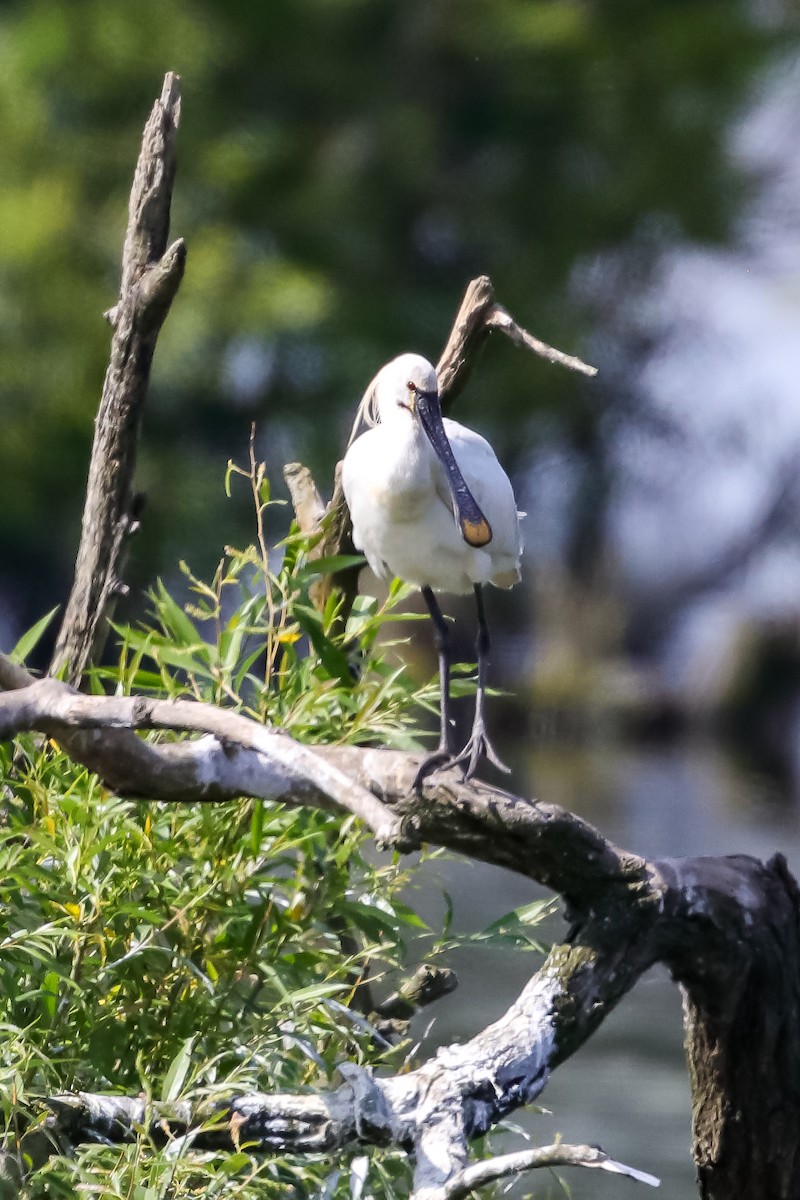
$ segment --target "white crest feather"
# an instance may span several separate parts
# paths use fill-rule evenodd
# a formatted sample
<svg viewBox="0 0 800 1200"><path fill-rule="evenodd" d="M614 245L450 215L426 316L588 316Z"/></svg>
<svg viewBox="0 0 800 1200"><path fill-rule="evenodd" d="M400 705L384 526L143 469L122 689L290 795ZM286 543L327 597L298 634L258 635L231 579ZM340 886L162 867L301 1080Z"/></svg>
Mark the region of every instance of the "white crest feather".
<svg viewBox="0 0 800 1200"><path fill-rule="evenodd" d="M346 448L349 448L362 431L362 425L370 429L379 423L379 415L377 403L377 383L380 374L380 370L366 388L356 412Z"/></svg>

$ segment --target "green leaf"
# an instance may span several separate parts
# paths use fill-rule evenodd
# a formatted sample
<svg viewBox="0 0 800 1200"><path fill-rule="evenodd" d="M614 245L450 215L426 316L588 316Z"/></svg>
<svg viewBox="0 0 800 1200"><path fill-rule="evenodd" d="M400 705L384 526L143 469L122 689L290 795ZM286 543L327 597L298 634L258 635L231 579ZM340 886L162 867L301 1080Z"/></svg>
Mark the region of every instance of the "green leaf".
<svg viewBox="0 0 800 1200"><path fill-rule="evenodd" d="M298 568L295 574L298 580L303 581L312 576L332 573L365 564L366 560L364 555L346 555L324 556L308 561Z"/></svg>
<svg viewBox="0 0 800 1200"><path fill-rule="evenodd" d="M210 658L209 648L193 623L168 592L162 581L158 581L155 597L158 614L165 626L179 641L183 649L191 648L195 652L199 652L203 657Z"/></svg>
<svg viewBox="0 0 800 1200"><path fill-rule="evenodd" d="M10 653L10 658L14 661L21 664L25 662L27 658L39 642L54 616L58 611L59 606L57 606L44 616L26 632L22 635Z"/></svg>
<svg viewBox="0 0 800 1200"><path fill-rule="evenodd" d="M179 1096L184 1084L191 1060L192 1051L196 1035L192 1036L185 1039L180 1049L171 1062L164 1079L162 1090L162 1101L167 1102L174 1101Z"/></svg>
<svg viewBox="0 0 800 1200"><path fill-rule="evenodd" d="M219 1165L219 1173L229 1176L236 1175L252 1165L252 1161L251 1156L241 1151L232 1154L226 1155Z"/></svg>
<svg viewBox="0 0 800 1200"><path fill-rule="evenodd" d="M261 849L264 826L264 803L260 800L256 800L254 804L250 833L251 839L251 848L254 857L258 855Z"/></svg>
<svg viewBox="0 0 800 1200"><path fill-rule="evenodd" d="M354 681L347 657L342 650L328 638L321 627L319 615L315 610L298 605L294 609L295 620L308 638L326 670L331 677L337 679L347 688L352 688Z"/></svg>
<svg viewBox="0 0 800 1200"><path fill-rule="evenodd" d="M550 898L540 899L511 911L493 922L483 930L471 936L468 941L499 945L511 944L520 949L538 950L542 949L540 943L532 937L530 930L538 924L555 910L555 902Z"/></svg>
<svg viewBox="0 0 800 1200"><path fill-rule="evenodd" d="M290 998L293 1005L315 1001L350 990L351 983L324 982L317 984L313 984L293 991Z"/></svg>
<svg viewBox="0 0 800 1200"><path fill-rule="evenodd" d="M454 914L454 905L452 897L447 890L443 890L443 897L445 904L445 912L443 920L442 933L442 937L447 937L452 929Z"/></svg>
<svg viewBox="0 0 800 1200"><path fill-rule="evenodd" d="M56 971L50 971L45 976L42 982L41 989L41 994L42 1006L47 1016L52 1020L55 1016L59 990L60 977Z"/></svg>

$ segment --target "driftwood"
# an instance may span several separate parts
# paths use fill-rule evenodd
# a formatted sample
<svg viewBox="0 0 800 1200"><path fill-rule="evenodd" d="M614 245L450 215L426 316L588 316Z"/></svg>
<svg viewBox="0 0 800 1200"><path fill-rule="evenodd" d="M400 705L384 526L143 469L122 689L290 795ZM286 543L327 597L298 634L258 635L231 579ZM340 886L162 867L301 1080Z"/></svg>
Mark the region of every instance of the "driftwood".
<svg viewBox="0 0 800 1200"><path fill-rule="evenodd" d="M141 1099L81 1094L51 1097L46 1125L23 1138L21 1152L34 1166L55 1149L94 1140L125 1141L147 1127L155 1141L184 1137L193 1147L229 1150L246 1143L257 1151L333 1154L346 1147L394 1144L414 1155L416 1198L452 1200L489 1181L553 1163L597 1168L656 1182L591 1147L546 1147L469 1165L469 1144L500 1119L539 1096L553 1070L578 1049L651 965L664 962L683 991L693 1110L693 1148L701 1196L714 1200L785 1200L800 1195L800 925L797 886L780 854L764 865L749 856L653 861L617 848L580 818L560 808L441 772L427 779L420 795L412 787L418 764L411 754L373 748L304 746L231 711L186 701L88 696L53 678L38 680L0 653L0 740L26 729L48 734L120 795L183 803L216 803L242 795L356 814L381 841L402 850L428 842L504 867L556 890L565 900L570 928L503 1018L462 1045L451 1045L406 1075L382 1077L343 1063L339 1088L322 1094L239 1094L210 1110L183 1104L147 1107ZM492 328L539 353L541 349L495 302L488 279L471 283L439 367L443 391L451 402L468 378L477 350ZM81 547L94 524L102 544L116 544L121 508L92 492L95 470L108 479L110 493L128 499L137 426L116 409L119 426L107 440L96 443ZM101 621L109 588L100 588L73 596L58 646ZM322 528L325 553L341 550L347 527L347 512L337 491ZM311 481L297 469L291 475L307 527L320 522L320 503ZM202 736L161 744L138 736L145 729L172 729ZM427 980L420 979L396 999L402 1012L425 1001ZM96 632L59 662L86 663ZM176 94L168 79L161 107ZM432 990L449 991L450 982L439 980ZM110 445L125 449L113 460Z"/></svg>

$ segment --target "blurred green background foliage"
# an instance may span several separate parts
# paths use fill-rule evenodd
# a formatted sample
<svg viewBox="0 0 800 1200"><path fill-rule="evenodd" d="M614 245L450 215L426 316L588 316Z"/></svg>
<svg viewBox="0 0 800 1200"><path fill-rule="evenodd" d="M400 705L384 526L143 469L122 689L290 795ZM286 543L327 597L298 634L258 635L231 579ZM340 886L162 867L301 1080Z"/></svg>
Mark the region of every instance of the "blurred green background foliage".
<svg viewBox="0 0 800 1200"><path fill-rule="evenodd" d="M92 0L7 0L0 11L0 396L2 403L0 541L0 626L13 636L65 596L77 544L84 477L110 337L101 315L115 300L127 196L143 123L168 68L184 79L173 231L189 242L188 272L157 349L138 480L149 499L143 531L133 548L127 576L141 586L182 558L208 572L225 542L242 542L248 505L223 503L224 461L241 455L252 419L259 423L258 450L276 477L284 460L300 457L328 485L349 415L377 366L408 348L436 358L468 278L489 272L502 302L537 335L570 351L603 357L602 327L614 314L594 311L576 281L576 269L614 246L636 246L631 272L642 275L666 239L722 239L743 184L724 152L723 129L780 43L780 26L754 21L751 7L722 0L586 3L569 0L145 0L134 4ZM603 428L623 400L500 344L491 346L459 412L487 432L512 468L553 431L603 472Z"/></svg>

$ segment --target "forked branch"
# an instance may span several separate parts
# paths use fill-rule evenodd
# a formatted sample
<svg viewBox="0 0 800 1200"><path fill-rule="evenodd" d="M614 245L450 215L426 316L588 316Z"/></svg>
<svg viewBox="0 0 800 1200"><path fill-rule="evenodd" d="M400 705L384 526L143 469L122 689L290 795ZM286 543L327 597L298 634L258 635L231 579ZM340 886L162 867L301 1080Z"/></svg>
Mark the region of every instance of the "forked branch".
<svg viewBox="0 0 800 1200"><path fill-rule="evenodd" d="M246 1143L264 1151L309 1152L362 1144L394 1144L414 1152L416 1196L434 1198L466 1168L469 1143L510 1112L537 1097L557 1063L572 1054L654 959L654 942L649 935L661 909L661 883L645 861L621 854L585 823L554 807L542 806L482 785L462 785L454 775L429 782L422 798L410 787L417 767L412 755L387 750L302 746L240 714L193 702L84 695L53 679L34 681L23 669L0 654L0 685L10 689L0 696L0 738L35 729L57 738L68 752L93 769L119 793L176 801L217 801L246 794L356 813L381 833L448 845L551 883L568 896L581 931L572 944L556 948L503 1018L464 1045L452 1045L415 1071L383 1079L347 1063L340 1068L345 1083L334 1092L313 1096L237 1096L213 1112L185 1106L147 1116L133 1099L84 1095L54 1098L48 1128L57 1145L95 1139L128 1140L144 1120L156 1138L191 1136L192 1145L229 1148ZM201 739L159 744L143 740L137 730L167 728L203 732ZM612 931L606 921L614 909L623 914ZM593 914L593 903L604 908L600 921Z"/></svg>
<svg viewBox="0 0 800 1200"><path fill-rule="evenodd" d="M533 1169L575 1166L600 1169L656 1187L661 1183L656 1177L613 1160L598 1147L585 1145L571 1145L559 1143L552 1145L508 1154L473 1164L451 1178L431 1200L458 1200L484 1186L502 1179L508 1179Z"/></svg>

